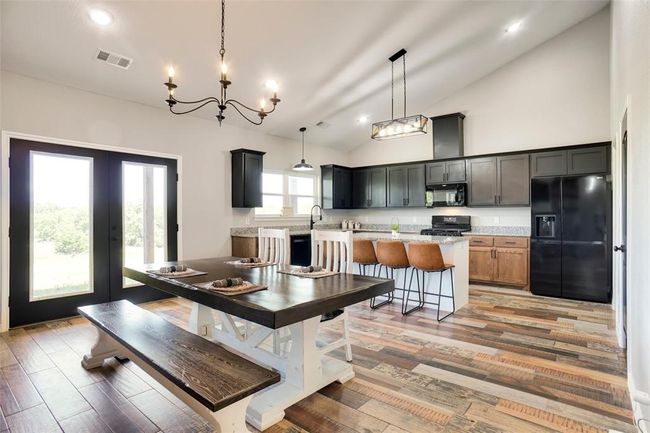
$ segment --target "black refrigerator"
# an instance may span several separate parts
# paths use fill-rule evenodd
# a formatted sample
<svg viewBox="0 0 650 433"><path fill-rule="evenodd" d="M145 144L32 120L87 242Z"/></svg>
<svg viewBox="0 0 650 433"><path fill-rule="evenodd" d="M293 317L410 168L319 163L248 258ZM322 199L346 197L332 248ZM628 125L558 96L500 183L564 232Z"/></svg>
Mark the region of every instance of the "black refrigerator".
<svg viewBox="0 0 650 433"><path fill-rule="evenodd" d="M590 176L534 178L531 181L531 203L532 225L530 271L530 289L533 294L600 302L611 302L612 285L611 244L611 184L604 175L588 175Z"/></svg>

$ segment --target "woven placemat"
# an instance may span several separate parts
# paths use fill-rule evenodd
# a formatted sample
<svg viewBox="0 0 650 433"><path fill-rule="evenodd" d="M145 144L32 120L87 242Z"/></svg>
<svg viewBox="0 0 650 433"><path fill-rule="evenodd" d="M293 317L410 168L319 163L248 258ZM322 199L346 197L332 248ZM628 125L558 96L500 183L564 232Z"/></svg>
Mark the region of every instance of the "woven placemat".
<svg viewBox="0 0 650 433"><path fill-rule="evenodd" d="M227 264L240 267L249 268L257 268L264 267L273 266L276 264L271 262L248 263L243 263L238 260L233 260L235 261L226 261L225 264Z"/></svg>
<svg viewBox="0 0 650 433"><path fill-rule="evenodd" d="M189 268L187 270L179 272L161 272L155 269L153 270L147 270L147 273L150 273L159 276L172 279L183 278L202 275L206 275L208 272L199 271Z"/></svg>
<svg viewBox="0 0 650 433"><path fill-rule="evenodd" d="M193 284L197 287L207 290L211 292L222 294L228 296L232 296L256 292L258 291L265 290L268 288L267 286L257 285L247 281L244 281L241 285L229 287L216 288L212 286L213 281L208 282L195 284Z"/></svg>
<svg viewBox="0 0 650 433"><path fill-rule="evenodd" d="M282 268L278 269L278 273L281 273L300 277L307 278L315 279L327 277L336 275L339 273L337 272L325 270L312 272L303 272L298 268Z"/></svg>

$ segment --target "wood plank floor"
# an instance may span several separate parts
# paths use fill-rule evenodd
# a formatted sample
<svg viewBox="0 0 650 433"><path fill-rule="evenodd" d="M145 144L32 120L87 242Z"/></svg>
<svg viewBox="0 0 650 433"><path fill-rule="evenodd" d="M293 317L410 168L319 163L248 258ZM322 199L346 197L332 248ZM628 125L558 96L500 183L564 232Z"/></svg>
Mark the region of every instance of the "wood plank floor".
<svg viewBox="0 0 650 433"><path fill-rule="evenodd" d="M432 310L426 309L402 318L397 304L371 312L365 303L350 308L356 378L345 384L333 384L286 410L286 419L266 431L270 433L344 433L465 432L486 433L509 432L606 432L610 429L634 433L627 386L625 353L616 346L611 309L606 305L535 297L525 292L472 285L469 305L439 325ZM87 371L80 367L81 356L88 351L96 331L81 317L16 329L0 336L0 432L166 432L210 432L209 427L191 410L132 363L111 360L99 369ZM181 326L186 325L190 309L188 302L174 299L148 304L147 308ZM335 338L340 329L325 332ZM343 360L343 352L334 353Z"/></svg>

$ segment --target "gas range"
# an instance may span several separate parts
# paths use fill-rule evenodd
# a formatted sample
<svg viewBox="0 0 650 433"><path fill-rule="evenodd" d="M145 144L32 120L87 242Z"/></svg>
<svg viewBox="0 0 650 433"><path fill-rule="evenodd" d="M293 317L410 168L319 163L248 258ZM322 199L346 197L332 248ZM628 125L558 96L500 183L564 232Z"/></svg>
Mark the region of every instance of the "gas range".
<svg viewBox="0 0 650 433"><path fill-rule="evenodd" d="M420 230L422 235L437 236L462 236L463 232L467 232L471 231L471 216L432 216L432 228Z"/></svg>

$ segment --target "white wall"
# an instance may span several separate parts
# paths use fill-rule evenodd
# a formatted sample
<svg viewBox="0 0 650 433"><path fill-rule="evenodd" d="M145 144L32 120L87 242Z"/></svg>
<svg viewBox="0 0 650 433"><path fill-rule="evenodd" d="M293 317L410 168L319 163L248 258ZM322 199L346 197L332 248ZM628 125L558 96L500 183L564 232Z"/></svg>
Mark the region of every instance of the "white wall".
<svg viewBox="0 0 650 433"><path fill-rule="evenodd" d="M650 164L650 5L647 0L613 1L612 6L611 25L612 29L611 48L611 134L616 137L623 114L628 109L628 254L628 370L631 389L650 392L650 315L648 311L650 307L650 277L647 270L650 259L650 228L648 224L650 220L650 184L647 173ZM619 145L615 142L614 159L618 161ZM620 233L620 222L616 219L614 229L616 233ZM645 407L644 418L650 418L650 407ZM644 431L649 431L650 423L646 422Z"/></svg>
<svg viewBox="0 0 650 433"><path fill-rule="evenodd" d="M220 128L217 122L189 116L173 116L168 111L20 76L5 71L2 76L3 95L2 102L3 126L5 130L70 140L174 154L182 156L182 250L186 259L230 254L229 227L250 223L250 211L230 208L230 150L243 147L267 152L264 161L265 169L290 169L291 165L299 160L300 148L298 141L269 136L260 132L229 126L227 122ZM329 149L306 146L306 158L315 166L325 163L341 163L344 155L338 155Z"/></svg>
<svg viewBox="0 0 650 433"><path fill-rule="evenodd" d="M465 113L465 155L472 155L577 144L610 140L609 119L609 7L527 53L455 94L435 104L422 113L429 116L460 112ZM348 165L355 166L431 159L433 155L431 134L387 141L368 141L348 153ZM443 211L472 215L477 225L530 225L530 208L514 209L460 209ZM396 212L403 219L427 223L432 211L408 211ZM380 222L392 216L383 211L365 212L356 214L357 218Z"/></svg>

